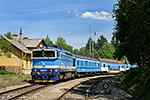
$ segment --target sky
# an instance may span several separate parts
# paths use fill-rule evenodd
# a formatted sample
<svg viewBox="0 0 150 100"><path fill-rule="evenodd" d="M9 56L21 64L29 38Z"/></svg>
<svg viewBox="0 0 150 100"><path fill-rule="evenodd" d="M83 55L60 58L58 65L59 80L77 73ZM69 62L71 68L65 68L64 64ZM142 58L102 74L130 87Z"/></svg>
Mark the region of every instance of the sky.
<svg viewBox="0 0 150 100"><path fill-rule="evenodd" d="M65 39L67 44L73 46L74 49L78 49L85 46L90 36L90 28L91 30L91 36L95 42L96 42L100 35L104 35L110 43L112 35L115 21L112 17L113 11L113 5L118 2L116 1L118 0L0 0L0 34L2 35L10 30L12 35L14 33L19 35L19 31L22 26L23 36L23 37L34 38L46 38L47 34L52 42L53 41L54 44L58 37L62 37ZM94 35L94 32L96 32L96 35Z"/></svg>

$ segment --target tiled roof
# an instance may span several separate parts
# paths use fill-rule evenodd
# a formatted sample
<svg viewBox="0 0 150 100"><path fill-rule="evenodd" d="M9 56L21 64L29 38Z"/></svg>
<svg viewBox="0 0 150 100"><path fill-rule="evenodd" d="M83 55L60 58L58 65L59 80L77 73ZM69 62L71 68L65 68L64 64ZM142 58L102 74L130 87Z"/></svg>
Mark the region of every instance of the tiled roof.
<svg viewBox="0 0 150 100"><path fill-rule="evenodd" d="M5 39L11 43L13 45L22 51L22 49L24 53L32 54L31 53L31 51L29 50L23 45L19 42L18 41L6 38Z"/></svg>
<svg viewBox="0 0 150 100"><path fill-rule="evenodd" d="M27 48L30 48L37 47L43 39L41 38L37 39L23 39L22 42Z"/></svg>

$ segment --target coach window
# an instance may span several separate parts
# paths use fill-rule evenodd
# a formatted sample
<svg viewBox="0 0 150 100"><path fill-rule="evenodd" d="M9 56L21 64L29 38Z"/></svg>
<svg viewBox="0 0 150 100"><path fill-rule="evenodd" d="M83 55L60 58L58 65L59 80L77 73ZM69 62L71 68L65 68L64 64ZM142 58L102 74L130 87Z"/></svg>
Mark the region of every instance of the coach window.
<svg viewBox="0 0 150 100"><path fill-rule="evenodd" d="M77 66L79 66L79 61L77 61Z"/></svg>
<svg viewBox="0 0 150 100"><path fill-rule="evenodd" d="M95 65L96 67L96 63L95 61Z"/></svg>
<svg viewBox="0 0 150 100"><path fill-rule="evenodd" d="M121 67L124 68L124 66Z"/></svg>
<svg viewBox="0 0 150 100"><path fill-rule="evenodd" d="M94 66L94 62L92 62L92 68Z"/></svg>
<svg viewBox="0 0 150 100"><path fill-rule="evenodd" d="M89 66L91 67L91 62L89 62Z"/></svg>
<svg viewBox="0 0 150 100"><path fill-rule="evenodd" d="M128 69L128 66L127 67Z"/></svg>
<svg viewBox="0 0 150 100"><path fill-rule="evenodd" d="M102 65L105 67L105 64Z"/></svg>
<svg viewBox="0 0 150 100"><path fill-rule="evenodd" d="M86 66L88 66L88 61L86 61Z"/></svg>
<svg viewBox="0 0 150 100"><path fill-rule="evenodd" d="M100 64L99 62L99 66L100 68Z"/></svg>
<svg viewBox="0 0 150 100"><path fill-rule="evenodd" d="M83 60L82 62L82 67L83 65Z"/></svg>

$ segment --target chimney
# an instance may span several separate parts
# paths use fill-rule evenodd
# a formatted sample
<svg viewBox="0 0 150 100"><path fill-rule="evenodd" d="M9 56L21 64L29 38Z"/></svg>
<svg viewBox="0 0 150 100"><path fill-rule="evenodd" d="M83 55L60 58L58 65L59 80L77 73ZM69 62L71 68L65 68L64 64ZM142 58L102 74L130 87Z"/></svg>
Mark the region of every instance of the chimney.
<svg viewBox="0 0 150 100"><path fill-rule="evenodd" d="M26 39L28 39L28 37L24 37L23 40Z"/></svg>
<svg viewBox="0 0 150 100"><path fill-rule="evenodd" d="M18 41L17 40L18 35L17 34L13 34L13 40L14 40Z"/></svg>
<svg viewBox="0 0 150 100"><path fill-rule="evenodd" d="M22 28L20 28L19 39L20 42L22 42Z"/></svg>

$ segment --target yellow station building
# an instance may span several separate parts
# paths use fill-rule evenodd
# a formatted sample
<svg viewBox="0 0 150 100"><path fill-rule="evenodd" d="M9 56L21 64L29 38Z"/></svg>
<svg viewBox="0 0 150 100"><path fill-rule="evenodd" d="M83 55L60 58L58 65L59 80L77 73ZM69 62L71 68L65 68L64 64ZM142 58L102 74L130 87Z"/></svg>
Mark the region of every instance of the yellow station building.
<svg viewBox="0 0 150 100"><path fill-rule="evenodd" d="M44 40L45 39L40 38L30 39L28 37L24 37L23 39L22 34L23 36L22 31L22 29L20 29L19 38L18 40L18 36L17 34L13 34L13 39L4 38L4 39L12 44L11 54L11 58L9 58L5 56L3 56L4 54L1 50L0 63L0 67L5 67L5 70L18 73L19 72L26 74L30 74L31 72L31 70L33 66L33 62L31 58L31 52L33 49L37 49L38 47L47 46Z"/></svg>

